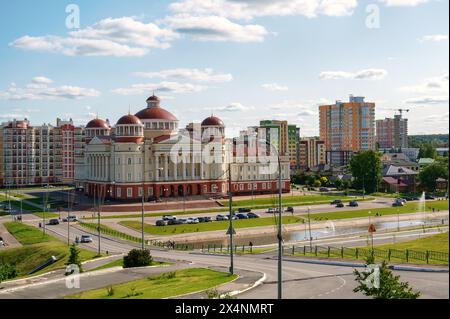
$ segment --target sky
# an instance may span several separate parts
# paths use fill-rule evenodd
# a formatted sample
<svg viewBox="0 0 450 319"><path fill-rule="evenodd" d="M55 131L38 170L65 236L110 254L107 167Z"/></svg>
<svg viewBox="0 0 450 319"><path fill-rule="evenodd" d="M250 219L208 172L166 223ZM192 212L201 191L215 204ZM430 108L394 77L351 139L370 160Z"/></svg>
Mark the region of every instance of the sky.
<svg viewBox="0 0 450 319"><path fill-rule="evenodd" d="M146 106L145 100L154 92L161 97L163 107L175 114L183 126L193 121L198 122L213 114L225 121L227 137L236 136L239 131L264 119L285 119L300 127L302 136L319 135L318 105L348 100L350 94L366 97L366 101L376 103L376 119L392 117L399 108L408 109L409 134L448 133L449 129L449 12L449 2L445 0L188 0L158 1L132 0L60 1L48 0L32 1L18 0L2 3L0 13L0 122L27 117L33 125L55 124L56 118L67 119L72 118L77 125L85 125L92 117L108 118L113 125L124 114L137 112Z"/></svg>

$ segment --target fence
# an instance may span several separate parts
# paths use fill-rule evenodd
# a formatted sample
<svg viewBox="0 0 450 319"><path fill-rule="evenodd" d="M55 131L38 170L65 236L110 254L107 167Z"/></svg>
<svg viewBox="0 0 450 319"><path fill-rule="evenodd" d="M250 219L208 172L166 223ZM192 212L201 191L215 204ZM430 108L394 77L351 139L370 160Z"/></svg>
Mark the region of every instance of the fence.
<svg viewBox="0 0 450 319"><path fill-rule="evenodd" d="M142 238L133 236L102 225L100 227L100 233L103 234L119 238L125 240L137 243L142 243ZM182 244L174 244L170 242L166 242L154 240L146 240L146 245L150 246L154 246L162 248L171 248L177 250L190 250L194 249L194 245ZM80 226L93 230L98 231L98 224L94 223L88 223L79 221Z"/></svg>
<svg viewBox="0 0 450 319"><path fill-rule="evenodd" d="M330 257L346 258L363 259L372 255L377 258L389 261L394 260L400 260L409 263L413 263L419 261L428 263L443 263L448 264L449 254L445 252L429 251L425 251L389 249L354 248L343 247L321 246L293 246L289 248L285 246L284 249L284 254L289 255L305 255L332 258Z"/></svg>
<svg viewBox="0 0 450 319"><path fill-rule="evenodd" d="M208 245L203 245L201 246L201 250L204 254L204 252L215 253L229 253L230 251L230 245L216 244L206 244ZM233 248L233 252L237 254L240 253L253 253L253 246L245 245L234 245Z"/></svg>

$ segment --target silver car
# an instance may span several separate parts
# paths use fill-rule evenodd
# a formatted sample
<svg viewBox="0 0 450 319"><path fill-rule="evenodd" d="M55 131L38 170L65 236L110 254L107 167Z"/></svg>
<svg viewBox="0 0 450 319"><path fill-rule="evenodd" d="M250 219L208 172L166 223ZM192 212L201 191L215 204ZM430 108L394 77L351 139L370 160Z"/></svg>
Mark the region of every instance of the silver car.
<svg viewBox="0 0 450 319"><path fill-rule="evenodd" d="M229 220L228 216L220 214L216 216L216 220L218 221L222 221Z"/></svg>

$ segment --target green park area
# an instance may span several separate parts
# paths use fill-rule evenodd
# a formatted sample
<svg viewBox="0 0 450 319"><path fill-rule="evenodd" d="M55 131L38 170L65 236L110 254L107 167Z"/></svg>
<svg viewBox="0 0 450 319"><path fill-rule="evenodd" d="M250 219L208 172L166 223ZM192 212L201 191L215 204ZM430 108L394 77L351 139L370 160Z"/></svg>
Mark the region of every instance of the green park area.
<svg viewBox="0 0 450 319"><path fill-rule="evenodd" d="M222 230L226 231L229 227L229 221L215 221L215 222L192 224L184 224L161 226L156 226L144 223L144 232L154 235L173 235L177 234L201 232ZM273 217L265 217L267 218L248 219L236 220L232 222L235 229L252 227L271 226L277 227L277 220ZM303 219L295 216L282 216L282 222L285 226L287 224L304 223ZM142 223L138 221L122 221L120 224L131 228L140 231L142 226Z"/></svg>
<svg viewBox="0 0 450 319"><path fill-rule="evenodd" d="M0 250L0 262L5 264L14 265L16 269L18 277L26 276L32 271L47 261L53 256L57 258L56 262L48 267L36 273L37 274L60 268L64 268L69 256L69 248L67 244L48 234L44 235L41 229L18 222L8 222L3 224L6 228L23 246L20 247L10 248ZM86 250L80 249L80 259L83 261L91 259L95 257L96 253Z"/></svg>
<svg viewBox="0 0 450 319"><path fill-rule="evenodd" d="M427 251L433 251L444 252L449 253L449 232L438 234L427 237L417 239L409 241L401 242L393 244L381 245L375 246L380 249L394 249L403 250L410 249L408 250Z"/></svg>
<svg viewBox="0 0 450 319"><path fill-rule="evenodd" d="M206 290L231 281L237 278L238 276L203 268L193 268L182 270L164 273L160 275L153 276L142 279L120 284L109 286L99 289L84 292L67 297L71 299L158 299L172 297Z"/></svg>
<svg viewBox="0 0 450 319"><path fill-rule="evenodd" d="M373 217L391 215L412 213L421 212L432 212L434 207L434 211L443 211L449 209L449 201L440 201L427 201L424 207L419 202L407 202L404 206L398 207L391 207L371 209L353 210L348 211L344 209L343 211L316 213L310 215L312 220L333 220L351 218Z"/></svg>

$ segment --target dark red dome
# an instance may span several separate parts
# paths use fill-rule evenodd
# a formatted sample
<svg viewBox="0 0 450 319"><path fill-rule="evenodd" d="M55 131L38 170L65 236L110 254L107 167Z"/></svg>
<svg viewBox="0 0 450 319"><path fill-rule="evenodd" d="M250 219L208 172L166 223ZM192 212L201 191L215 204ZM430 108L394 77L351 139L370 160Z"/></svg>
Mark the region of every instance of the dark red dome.
<svg viewBox="0 0 450 319"><path fill-rule="evenodd" d="M138 124L142 125L142 123L138 117L134 115L130 114L129 114L121 117L118 121L116 125L133 125Z"/></svg>
<svg viewBox="0 0 450 319"><path fill-rule="evenodd" d="M222 126L223 128L224 124L223 121L219 118L214 116L211 116L207 118L200 124L203 126Z"/></svg>
<svg viewBox="0 0 450 319"><path fill-rule="evenodd" d="M135 116L142 120L143 119L157 119L173 121L178 121L178 120L173 114L166 110L160 107L153 106L153 107L146 108L135 114Z"/></svg>
<svg viewBox="0 0 450 319"><path fill-rule="evenodd" d="M149 97L146 101L160 101L159 97L158 97L153 94L153 95Z"/></svg>
<svg viewBox="0 0 450 319"><path fill-rule="evenodd" d="M96 119L91 120L86 126L86 128L97 128L108 129L110 128L107 122L101 119L96 118Z"/></svg>

